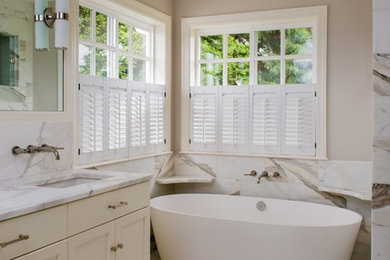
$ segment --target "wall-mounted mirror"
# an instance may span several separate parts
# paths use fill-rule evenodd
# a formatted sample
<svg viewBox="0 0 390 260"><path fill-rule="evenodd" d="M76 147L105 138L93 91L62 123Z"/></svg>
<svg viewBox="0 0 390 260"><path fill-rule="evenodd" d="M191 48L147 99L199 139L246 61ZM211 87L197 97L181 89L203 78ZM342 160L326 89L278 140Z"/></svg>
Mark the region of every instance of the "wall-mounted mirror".
<svg viewBox="0 0 390 260"><path fill-rule="evenodd" d="M64 56L63 51L54 48L54 30L49 31L49 51L40 51L35 49L34 17L34 0L0 0L0 111L63 111L63 64ZM49 6L54 7L54 2L49 2Z"/></svg>

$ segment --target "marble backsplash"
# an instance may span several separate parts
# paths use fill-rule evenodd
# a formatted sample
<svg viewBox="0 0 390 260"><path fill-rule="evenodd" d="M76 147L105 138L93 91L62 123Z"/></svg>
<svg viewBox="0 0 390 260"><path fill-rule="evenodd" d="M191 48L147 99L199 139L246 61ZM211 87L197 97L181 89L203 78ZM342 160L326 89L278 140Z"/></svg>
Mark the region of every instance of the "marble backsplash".
<svg viewBox="0 0 390 260"><path fill-rule="evenodd" d="M172 174L173 168L173 164L172 153L167 155L163 155L136 160L113 164L95 167L93 168L97 170L117 171L124 172L145 173L154 175L151 181L151 198L173 193L173 185L160 185L156 183L157 176L163 176Z"/></svg>
<svg viewBox="0 0 390 260"><path fill-rule="evenodd" d="M390 78L390 53L388 56L384 55L375 55L374 60L374 118L373 163L373 181L372 214L373 218L372 229L373 252L372 257L373 260L381 260L390 259L390 250L389 246L390 240L390 165Z"/></svg>
<svg viewBox="0 0 390 260"><path fill-rule="evenodd" d="M16 178L30 176L39 173L54 171L68 170L72 168L73 158L73 124L69 122L0 122L1 133L0 144L0 181ZM63 147L64 149L60 151L60 160L56 160L53 153L23 154L14 156L11 151L14 146L25 148L29 145L41 146L39 145L46 144L58 147Z"/></svg>
<svg viewBox="0 0 390 260"><path fill-rule="evenodd" d="M372 260L386 260L390 259L390 165L390 68L390 32L389 28L390 18L390 1L384 0L373 0L374 34L373 85L373 102L374 106L373 133L373 173L372 196Z"/></svg>

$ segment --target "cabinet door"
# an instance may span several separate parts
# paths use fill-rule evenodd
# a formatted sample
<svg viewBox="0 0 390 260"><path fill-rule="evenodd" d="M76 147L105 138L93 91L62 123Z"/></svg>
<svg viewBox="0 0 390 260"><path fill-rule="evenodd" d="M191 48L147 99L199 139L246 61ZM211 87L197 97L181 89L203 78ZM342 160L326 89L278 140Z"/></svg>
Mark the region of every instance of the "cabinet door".
<svg viewBox="0 0 390 260"><path fill-rule="evenodd" d="M68 243L69 247L69 260L115 260L115 252L111 248L115 246L115 223L114 221L97 227L70 238Z"/></svg>
<svg viewBox="0 0 390 260"><path fill-rule="evenodd" d="M116 221L116 239L118 248L116 260L150 260L150 211L149 207L128 215L121 218ZM121 244L124 246L121 248Z"/></svg>
<svg viewBox="0 0 390 260"><path fill-rule="evenodd" d="M19 258L14 259L17 260L67 260L67 242L66 240L43 248L32 253L26 255Z"/></svg>

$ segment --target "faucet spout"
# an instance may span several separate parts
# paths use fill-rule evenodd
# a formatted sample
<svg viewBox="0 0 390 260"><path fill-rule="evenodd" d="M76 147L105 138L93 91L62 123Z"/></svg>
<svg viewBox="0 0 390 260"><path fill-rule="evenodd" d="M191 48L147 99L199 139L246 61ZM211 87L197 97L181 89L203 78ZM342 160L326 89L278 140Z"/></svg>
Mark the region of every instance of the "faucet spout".
<svg viewBox="0 0 390 260"><path fill-rule="evenodd" d="M43 144L41 147L41 151L50 152L52 152L55 156L55 158L56 160L60 160L60 155L58 150L65 149L61 147L56 147L50 146L46 144Z"/></svg>
<svg viewBox="0 0 390 260"><path fill-rule="evenodd" d="M261 180L261 178L265 177L266 178L270 177L269 176L269 175L267 171L263 171L262 173L258 178L257 183L260 184Z"/></svg>
<svg viewBox="0 0 390 260"><path fill-rule="evenodd" d="M55 149L54 148L52 152L54 153L56 160L60 160L60 156L59 152Z"/></svg>

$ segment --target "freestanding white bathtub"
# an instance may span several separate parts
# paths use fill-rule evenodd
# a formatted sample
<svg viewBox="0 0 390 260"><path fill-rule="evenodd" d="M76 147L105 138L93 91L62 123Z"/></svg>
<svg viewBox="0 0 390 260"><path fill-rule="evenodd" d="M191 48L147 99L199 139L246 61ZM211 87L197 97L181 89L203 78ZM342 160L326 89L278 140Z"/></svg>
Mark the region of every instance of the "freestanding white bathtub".
<svg viewBox="0 0 390 260"><path fill-rule="evenodd" d="M181 194L158 197L151 200L151 217L157 244L162 260L350 260L355 241L362 219L360 215L351 211L335 207L303 202L238 196L202 194ZM267 206L262 212L256 206L259 201L263 201Z"/></svg>

